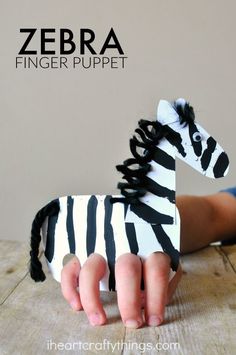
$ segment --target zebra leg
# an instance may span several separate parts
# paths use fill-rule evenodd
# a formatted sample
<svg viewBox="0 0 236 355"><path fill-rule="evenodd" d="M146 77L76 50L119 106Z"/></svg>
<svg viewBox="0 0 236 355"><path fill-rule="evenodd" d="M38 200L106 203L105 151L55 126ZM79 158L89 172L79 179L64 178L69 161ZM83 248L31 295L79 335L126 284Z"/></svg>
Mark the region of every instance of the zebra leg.
<svg viewBox="0 0 236 355"><path fill-rule="evenodd" d="M176 207L176 220L175 224L171 225L152 225L152 228L155 234L157 239L161 246L164 252L170 256L171 262L171 269L175 272L176 272L179 264L179 260L180 240L180 218L178 209Z"/></svg>

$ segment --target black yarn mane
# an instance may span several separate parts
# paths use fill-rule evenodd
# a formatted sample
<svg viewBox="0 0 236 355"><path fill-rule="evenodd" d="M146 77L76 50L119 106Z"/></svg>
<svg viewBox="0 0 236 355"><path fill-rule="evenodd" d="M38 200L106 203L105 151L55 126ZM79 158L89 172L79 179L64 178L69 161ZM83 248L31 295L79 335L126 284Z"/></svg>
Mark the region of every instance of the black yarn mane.
<svg viewBox="0 0 236 355"><path fill-rule="evenodd" d="M133 158L127 159L121 165L117 165L116 169L123 174L124 174L122 178L128 182L119 182L117 186L121 193L124 197L111 198L111 203L121 202L129 204L139 204L140 202L139 198L144 196L148 190L146 183L145 177L151 169L151 164L148 163L153 159L153 157L160 140L164 137L172 136L174 138L175 132L167 125L163 125L157 121L141 120L137 123L139 127L135 130L139 138L135 135L130 139L130 148ZM182 124L188 125L194 122L195 116L193 108L186 102L184 106L176 101L172 104L175 111L179 114L180 122ZM141 153L137 152L139 148L143 149Z"/></svg>

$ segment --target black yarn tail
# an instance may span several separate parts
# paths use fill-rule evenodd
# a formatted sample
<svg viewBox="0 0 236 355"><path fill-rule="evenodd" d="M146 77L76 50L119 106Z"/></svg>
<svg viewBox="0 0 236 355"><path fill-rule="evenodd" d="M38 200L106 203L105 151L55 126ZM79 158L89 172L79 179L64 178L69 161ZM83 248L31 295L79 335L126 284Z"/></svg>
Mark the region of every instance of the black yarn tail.
<svg viewBox="0 0 236 355"><path fill-rule="evenodd" d="M44 222L46 217L51 216L58 214L60 209L58 200L53 200L39 211L36 215L32 224L31 232L30 247L31 247L30 254L30 264L29 269L31 278L36 282L43 281L47 278L46 277L42 269L42 265L40 261L38 256L39 252L39 247L41 240L41 228Z"/></svg>

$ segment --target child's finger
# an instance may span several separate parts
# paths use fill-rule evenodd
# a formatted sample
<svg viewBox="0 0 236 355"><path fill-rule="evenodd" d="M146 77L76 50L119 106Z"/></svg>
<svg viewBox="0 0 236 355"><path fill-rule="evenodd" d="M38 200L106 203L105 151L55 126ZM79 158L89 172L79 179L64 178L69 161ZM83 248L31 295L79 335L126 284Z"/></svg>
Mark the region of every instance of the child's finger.
<svg viewBox="0 0 236 355"><path fill-rule="evenodd" d="M141 275L141 263L140 258L133 254L124 254L118 258L115 267L116 283L118 304L121 316L124 323L126 327L137 328L141 326L143 322L142 318L141 309L141 293L140 289Z"/></svg>
<svg viewBox="0 0 236 355"><path fill-rule="evenodd" d="M73 257L63 268L61 274L61 287L62 293L64 297L68 302L74 310L80 310L83 308L82 307L79 294L77 290L78 284L78 278L80 270L80 263L77 257Z"/></svg>
<svg viewBox="0 0 236 355"><path fill-rule="evenodd" d="M89 320L92 325L103 325L106 321L106 316L104 310L100 301L99 286L99 282L105 274L106 270L106 261L101 255L97 254L91 254L86 261L83 266L80 273L79 278L80 295L83 308L87 315Z"/></svg>
<svg viewBox="0 0 236 355"><path fill-rule="evenodd" d="M170 264L170 259L168 255L161 252L157 252L150 255L143 265L143 270L146 295L145 316L147 324L153 326L157 326L163 322L164 318L164 313L166 301L168 285L169 280Z"/></svg>
<svg viewBox="0 0 236 355"><path fill-rule="evenodd" d="M172 300L173 295L175 291L182 276L182 269L180 263L178 267L178 268L175 274L169 283L168 287L167 296L166 305L168 305Z"/></svg>

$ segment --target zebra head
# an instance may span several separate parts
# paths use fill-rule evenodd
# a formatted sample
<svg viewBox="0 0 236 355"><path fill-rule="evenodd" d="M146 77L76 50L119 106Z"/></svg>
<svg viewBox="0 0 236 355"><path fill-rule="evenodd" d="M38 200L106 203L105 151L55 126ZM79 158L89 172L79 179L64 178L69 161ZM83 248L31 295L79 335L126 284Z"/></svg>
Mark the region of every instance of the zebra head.
<svg viewBox="0 0 236 355"><path fill-rule="evenodd" d="M224 176L228 173L229 167L229 160L227 155L222 148L210 134L195 121L195 115L192 107L182 98L170 103L168 101L162 100L159 102L157 114L157 119L167 130L166 138L176 149L176 156L187 163L200 173L211 178L219 178Z"/></svg>

